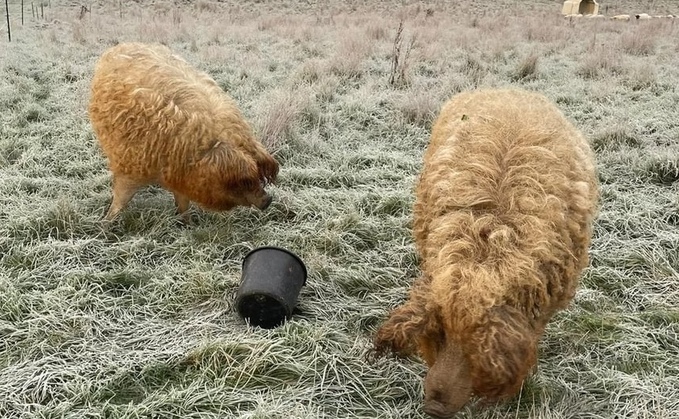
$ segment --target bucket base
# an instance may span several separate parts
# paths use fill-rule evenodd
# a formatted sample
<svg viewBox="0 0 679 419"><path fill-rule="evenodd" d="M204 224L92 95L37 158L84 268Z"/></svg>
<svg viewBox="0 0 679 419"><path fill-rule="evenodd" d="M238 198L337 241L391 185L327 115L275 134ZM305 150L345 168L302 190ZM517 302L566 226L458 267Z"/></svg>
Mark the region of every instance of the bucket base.
<svg viewBox="0 0 679 419"><path fill-rule="evenodd" d="M253 294L251 295L242 296L239 302L238 310L245 319L253 325L266 329L274 328L280 325L285 321L287 313L285 307L277 300L269 296L262 294Z"/></svg>

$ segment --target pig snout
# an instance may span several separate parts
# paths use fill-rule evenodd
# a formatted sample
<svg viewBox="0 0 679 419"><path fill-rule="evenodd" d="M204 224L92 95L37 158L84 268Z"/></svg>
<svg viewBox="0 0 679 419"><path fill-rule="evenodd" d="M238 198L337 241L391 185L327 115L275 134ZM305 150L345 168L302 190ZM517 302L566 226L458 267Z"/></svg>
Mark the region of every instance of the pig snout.
<svg viewBox="0 0 679 419"><path fill-rule="evenodd" d="M440 419L449 419L454 417L456 412L448 410L444 404L439 402L435 400L430 400L426 401L423 408L426 414L433 418Z"/></svg>
<svg viewBox="0 0 679 419"><path fill-rule="evenodd" d="M272 196L267 194L262 201L260 205L258 205L258 208L263 211L264 210L266 210L270 205L273 199L273 197Z"/></svg>
<svg viewBox="0 0 679 419"><path fill-rule="evenodd" d="M425 380L425 386L424 411L429 415L435 418L445 419L452 418L472 397L472 387L470 367L462 351L455 342L449 341L439 353L435 361L427 373Z"/></svg>

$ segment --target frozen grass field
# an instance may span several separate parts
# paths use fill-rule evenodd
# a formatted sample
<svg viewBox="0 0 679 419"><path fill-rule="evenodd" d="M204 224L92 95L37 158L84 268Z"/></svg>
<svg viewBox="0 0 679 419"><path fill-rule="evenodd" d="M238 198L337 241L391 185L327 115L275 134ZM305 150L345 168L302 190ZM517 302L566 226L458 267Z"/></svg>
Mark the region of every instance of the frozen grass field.
<svg viewBox="0 0 679 419"><path fill-rule="evenodd" d="M425 368L419 359L367 361L372 333L393 307L404 300L418 269L410 230L413 189L432 121L442 103L456 92L480 86L519 86L544 93L586 134L596 152L602 195L589 266L573 304L551 321L541 345L538 371L526 382L520 396L499 405L467 407L460 418L679 418L679 42L679 19L621 22L599 19L563 19L559 1L499 1L411 3L366 1L188 2L102 2L81 15L80 2L46 2L34 18L28 2L22 27L19 1L10 2L12 42L8 42L4 14L0 26L0 418L422 418L422 386ZM180 227L171 194L159 188L144 189L108 229L100 221L110 200L110 176L86 114L93 64L102 51L120 41L163 42L195 66L208 72L234 99L282 166L272 205L266 212L244 209L218 214L195 209L195 225ZM245 253L261 245L278 245L296 252L307 264L309 279L299 298L299 313L284 326L273 330L248 328L232 307ZM601 2L601 13L679 14L675 0Z"/></svg>

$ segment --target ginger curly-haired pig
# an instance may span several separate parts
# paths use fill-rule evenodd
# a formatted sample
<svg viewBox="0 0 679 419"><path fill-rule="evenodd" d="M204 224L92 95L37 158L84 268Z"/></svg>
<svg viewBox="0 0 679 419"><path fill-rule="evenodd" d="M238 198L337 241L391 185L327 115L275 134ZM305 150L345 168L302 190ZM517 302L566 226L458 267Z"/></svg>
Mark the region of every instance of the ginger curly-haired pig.
<svg viewBox="0 0 679 419"><path fill-rule="evenodd" d="M123 43L106 50L96 64L91 90L89 113L94 131L107 158L113 177L113 199L104 219L111 220L121 211L140 188L150 184L157 184L173 193L178 212L188 221L188 210L191 200L208 210L228 210L236 206L254 206L264 210L273 198L263 190L265 185L275 181L279 168L278 164L255 137L252 130L233 101L208 74L197 70L164 46L135 43Z"/></svg>
<svg viewBox="0 0 679 419"><path fill-rule="evenodd" d="M524 380L536 364L538 343L550 318L559 310L566 308L574 296L581 272L588 264L588 250L598 203L598 184L593 156L586 140L552 103L539 94L513 89L462 92L445 104L434 126L417 188L414 209L414 234L423 272L410 291L409 300L394 310L376 333L374 344L378 355L392 351L400 355L419 353L428 365L425 386L424 410L432 417L450 418L474 396L491 402L518 394Z"/></svg>

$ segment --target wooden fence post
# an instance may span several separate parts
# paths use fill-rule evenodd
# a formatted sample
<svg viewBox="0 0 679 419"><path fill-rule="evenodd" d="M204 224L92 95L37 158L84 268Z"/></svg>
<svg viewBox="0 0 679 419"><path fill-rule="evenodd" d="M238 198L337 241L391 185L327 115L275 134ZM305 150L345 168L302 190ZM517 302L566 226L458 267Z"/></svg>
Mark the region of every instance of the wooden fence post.
<svg viewBox="0 0 679 419"><path fill-rule="evenodd" d="M10 43L11 41L11 33L10 20L9 13L8 0L5 0L6 14L7 25L8 35L8 39Z"/></svg>

